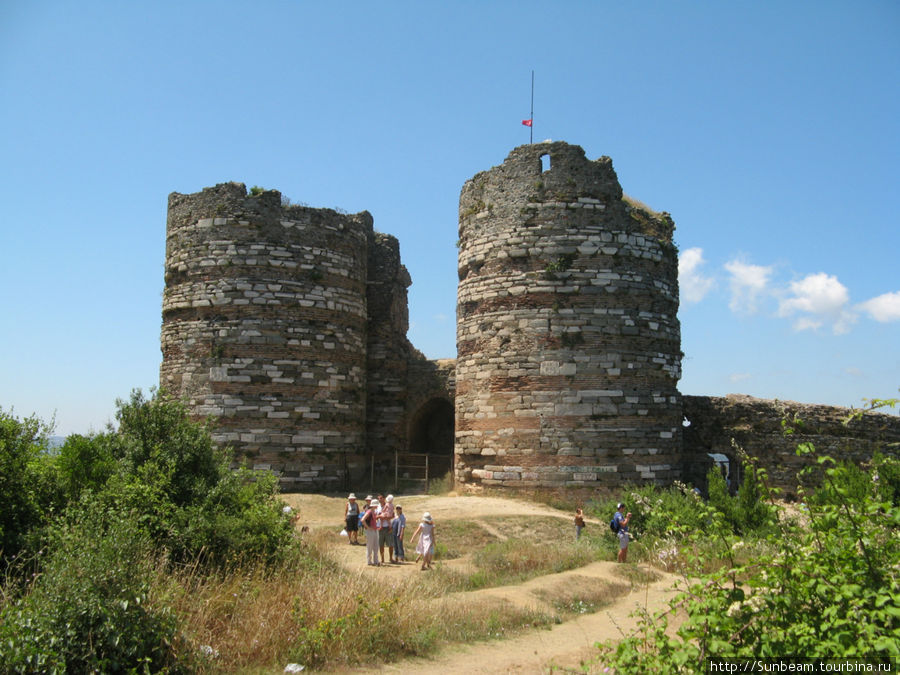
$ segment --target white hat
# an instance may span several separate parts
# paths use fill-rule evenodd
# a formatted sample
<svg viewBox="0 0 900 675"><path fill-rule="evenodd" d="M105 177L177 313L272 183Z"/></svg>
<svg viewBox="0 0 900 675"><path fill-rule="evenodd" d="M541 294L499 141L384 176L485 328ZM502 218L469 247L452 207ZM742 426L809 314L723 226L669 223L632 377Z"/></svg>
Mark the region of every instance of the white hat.
<svg viewBox="0 0 900 675"><path fill-rule="evenodd" d="M423 521L427 522L429 523L433 521L431 514L429 512L425 512L423 516Z"/></svg>
<svg viewBox="0 0 900 675"><path fill-rule="evenodd" d="M356 497L355 493L350 493L348 497L348 500L355 500L356 498Z"/></svg>
<svg viewBox="0 0 900 675"><path fill-rule="evenodd" d="M282 512L285 514L289 514L292 512L292 508L288 505L287 505L283 507Z"/></svg>
<svg viewBox="0 0 900 675"><path fill-rule="evenodd" d="M394 495L389 494L388 496L387 494L386 500L388 503L393 502L394 497L392 496Z"/></svg>

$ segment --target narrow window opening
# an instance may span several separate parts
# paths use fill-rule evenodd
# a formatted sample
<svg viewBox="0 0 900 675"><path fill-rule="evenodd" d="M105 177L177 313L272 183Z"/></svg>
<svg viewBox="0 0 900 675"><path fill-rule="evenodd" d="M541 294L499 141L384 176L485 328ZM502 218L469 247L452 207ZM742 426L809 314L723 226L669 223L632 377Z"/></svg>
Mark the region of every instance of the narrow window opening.
<svg viewBox="0 0 900 675"><path fill-rule="evenodd" d="M548 171L551 167L551 159L549 154L545 154L540 156L541 164L541 173Z"/></svg>

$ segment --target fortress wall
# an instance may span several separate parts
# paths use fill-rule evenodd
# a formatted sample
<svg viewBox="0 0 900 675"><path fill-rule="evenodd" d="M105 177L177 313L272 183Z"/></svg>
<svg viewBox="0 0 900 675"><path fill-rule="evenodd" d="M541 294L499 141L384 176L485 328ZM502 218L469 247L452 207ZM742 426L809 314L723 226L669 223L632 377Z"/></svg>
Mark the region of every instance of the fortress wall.
<svg viewBox="0 0 900 675"><path fill-rule="evenodd" d="M283 205L277 190L249 197L244 184L226 183L189 195L174 193L169 197L166 258L166 286L163 303L161 387L186 398L196 415L216 417L215 440L235 447L237 458L277 472L285 489L333 488L345 480L347 463L360 462L365 443L367 241L373 231L370 214L342 215L330 210Z"/></svg>
<svg viewBox="0 0 900 675"><path fill-rule="evenodd" d="M803 467L815 465L815 456L801 457L794 452L800 443L813 443L817 455L823 454L860 465L869 461L876 450L897 455L900 448L900 416L880 413L868 413L845 424L854 411L848 408L759 399L743 395L729 395L725 397L683 396L684 414L690 424L684 431L685 480L705 489L707 469L712 465L707 453L722 453L730 459L733 473L732 487L736 487L740 480L740 456L734 444L759 462L768 474L770 485L781 488L786 496L796 495L797 474ZM794 433L785 434L785 419Z"/></svg>
<svg viewBox="0 0 900 675"><path fill-rule="evenodd" d="M408 379L407 367L411 347L406 337L408 326L407 288L412 284L408 272L401 262L399 244L395 237L376 232L370 240L369 251L367 370L367 434L368 450L378 459L392 458L395 450L403 450L406 445L406 414Z"/></svg>
<svg viewBox="0 0 900 675"><path fill-rule="evenodd" d="M464 484L521 487L594 487L633 481L668 483L680 475L681 399L676 387L681 366L676 250L672 243L673 223L666 214L653 214L625 200L609 157L589 162L580 147L559 142L517 147L502 164L467 181L461 192L456 381L456 479ZM550 169L542 170L542 155L550 158Z"/></svg>

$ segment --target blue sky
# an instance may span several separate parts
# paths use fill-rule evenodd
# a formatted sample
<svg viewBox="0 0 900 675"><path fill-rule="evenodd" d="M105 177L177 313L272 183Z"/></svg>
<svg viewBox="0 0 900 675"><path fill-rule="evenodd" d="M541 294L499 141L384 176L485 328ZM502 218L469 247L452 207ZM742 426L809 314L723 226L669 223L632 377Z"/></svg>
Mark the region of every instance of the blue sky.
<svg viewBox="0 0 900 675"><path fill-rule="evenodd" d="M896 204L900 172L900 4L892 0L860 2L389 2L72 2L0 0L0 256L4 294L0 340L0 408L56 419L58 434L101 431L114 414L116 399L157 384L167 196L231 180L278 189L297 203L373 213L376 229L396 236L411 277L409 338L430 358L455 356L457 202L464 180L503 161L512 148L528 142L531 71L535 71L534 138L581 144L589 157L611 156L625 193L673 216L681 261L682 393L723 395L730 392L808 402L860 406L863 398L897 396L900 385L900 221Z"/></svg>

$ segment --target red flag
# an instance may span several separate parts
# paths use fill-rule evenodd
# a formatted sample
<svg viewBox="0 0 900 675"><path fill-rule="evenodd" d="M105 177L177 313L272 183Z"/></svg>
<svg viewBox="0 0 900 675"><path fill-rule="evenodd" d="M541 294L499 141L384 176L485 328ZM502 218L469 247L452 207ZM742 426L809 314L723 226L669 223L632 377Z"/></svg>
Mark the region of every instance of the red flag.
<svg viewBox="0 0 900 675"><path fill-rule="evenodd" d="M525 119L527 120L522 120L522 125L526 126L531 127L532 125L533 120L531 119Z"/></svg>

